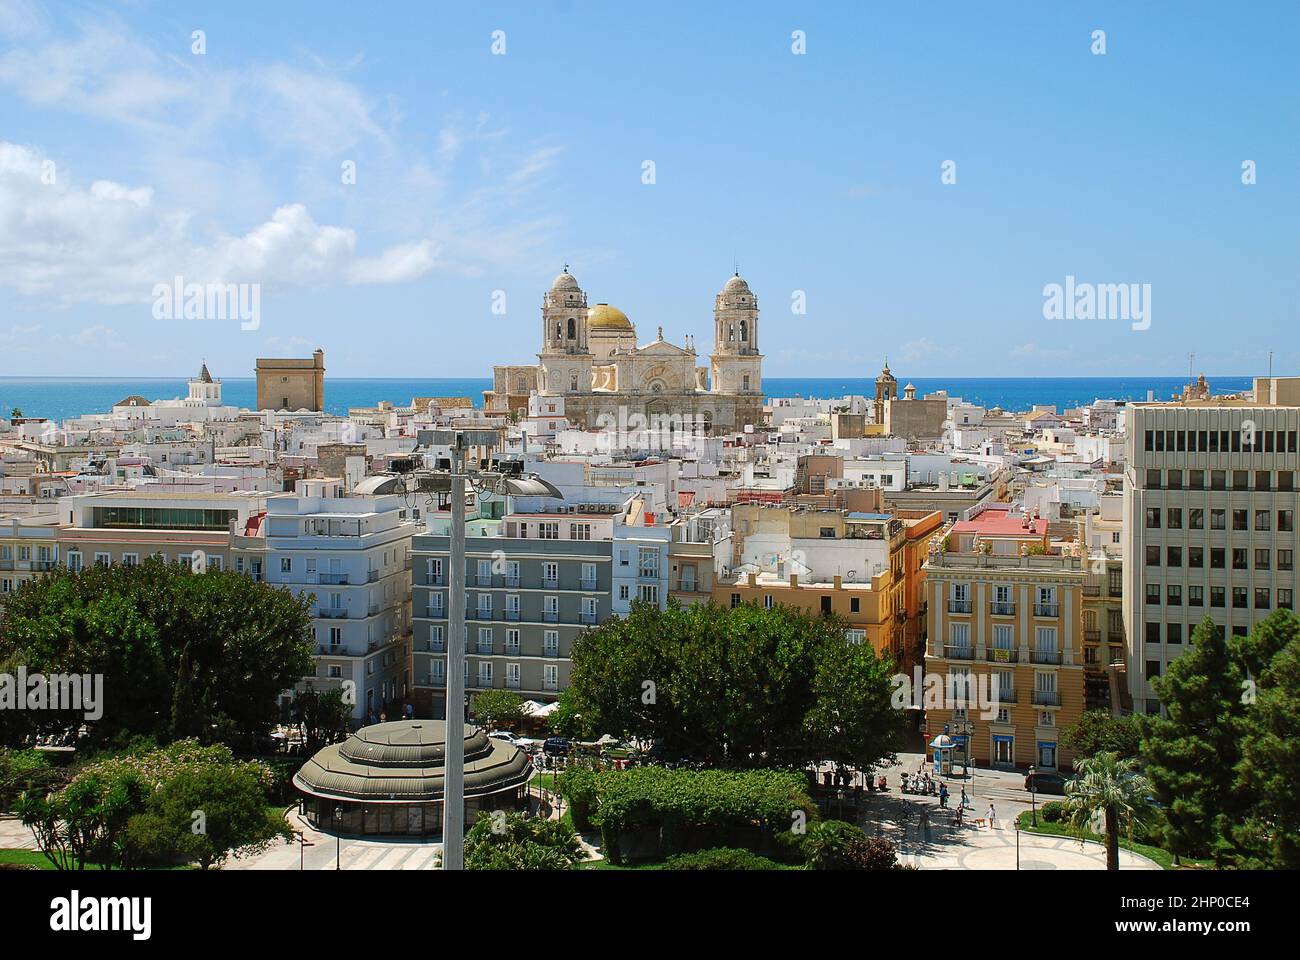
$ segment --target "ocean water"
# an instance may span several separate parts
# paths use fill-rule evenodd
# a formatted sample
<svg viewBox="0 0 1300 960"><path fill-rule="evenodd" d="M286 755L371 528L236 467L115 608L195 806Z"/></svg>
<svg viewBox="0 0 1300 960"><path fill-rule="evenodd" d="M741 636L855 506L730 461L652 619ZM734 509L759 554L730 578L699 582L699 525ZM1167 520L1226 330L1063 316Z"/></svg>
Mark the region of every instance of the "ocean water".
<svg viewBox="0 0 1300 960"><path fill-rule="evenodd" d="M1168 399L1187 382L1181 377L1117 377L1113 378L912 378L918 396L941 389L978 405L1024 411L1036 404L1055 405L1058 410L1089 404L1096 399L1145 400L1150 390L1157 399ZM151 400L184 397L188 392L186 378L149 379L0 377L0 416L7 418L15 407L28 417L39 416L58 421L81 415L108 412L112 405L132 394ZM481 407L483 391L492 388L491 378L391 379L327 378L325 390L327 412L344 415L350 407L372 406L383 400L406 405L416 396L469 396ZM784 378L768 377L763 380L768 397L836 398L851 395L874 395L874 378ZM256 401L256 387L253 378L222 379L223 400L228 404L252 409ZM1212 392L1225 393L1251 388L1251 378L1245 376L1208 377ZM900 394L908 380L899 379Z"/></svg>

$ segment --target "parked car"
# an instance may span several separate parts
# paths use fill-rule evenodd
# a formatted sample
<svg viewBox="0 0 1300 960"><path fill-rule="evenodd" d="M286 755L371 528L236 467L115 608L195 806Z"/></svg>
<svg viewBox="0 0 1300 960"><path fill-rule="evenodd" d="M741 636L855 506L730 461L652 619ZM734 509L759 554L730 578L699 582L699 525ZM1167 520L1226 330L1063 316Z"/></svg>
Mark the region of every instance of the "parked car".
<svg viewBox="0 0 1300 960"><path fill-rule="evenodd" d="M542 747L544 753L553 756L567 756L572 750L572 745L569 740L561 737L550 737L545 740Z"/></svg>
<svg viewBox="0 0 1300 960"><path fill-rule="evenodd" d="M503 730L496 730L489 733L489 737L505 741L515 746L524 747L523 738L519 737L511 731Z"/></svg>
<svg viewBox="0 0 1300 960"><path fill-rule="evenodd" d="M1052 772L1035 772L1026 775L1024 783L1025 789L1031 792L1043 794L1066 795L1066 784L1069 778L1061 774Z"/></svg>

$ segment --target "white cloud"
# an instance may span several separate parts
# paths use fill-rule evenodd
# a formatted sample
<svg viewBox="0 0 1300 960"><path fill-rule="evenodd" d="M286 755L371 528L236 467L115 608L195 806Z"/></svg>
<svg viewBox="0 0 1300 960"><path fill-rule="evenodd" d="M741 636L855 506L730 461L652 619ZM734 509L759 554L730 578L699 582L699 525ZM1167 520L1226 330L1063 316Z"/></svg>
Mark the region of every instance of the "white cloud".
<svg viewBox="0 0 1300 960"><path fill-rule="evenodd" d="M429 272L435 264L435 250L430 240L392 247L377 257L361 259L354 263L349 270L349 282L356 284L388 283L414 280Z"/></svg>

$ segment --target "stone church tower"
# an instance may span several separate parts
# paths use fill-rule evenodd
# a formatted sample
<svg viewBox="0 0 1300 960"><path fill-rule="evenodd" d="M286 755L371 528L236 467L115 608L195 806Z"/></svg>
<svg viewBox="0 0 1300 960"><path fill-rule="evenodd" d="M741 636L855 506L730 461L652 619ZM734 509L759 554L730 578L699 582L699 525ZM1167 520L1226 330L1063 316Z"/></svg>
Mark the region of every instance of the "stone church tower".
<svg viewBox="0 0 1300 960"><path fill-rule="evenodd" d="M761 355L758 348L758 309L757 300L746 282L737 274L729 279L715 298L715 346L711 361L710 392L736 395L761 394Z"/></svg>
<svg viewBox="0 0 1300 960"><path fill-rule="evenodd" d="M557 276L543 300L543 348L539 355L541 370L538 387L543 394L556 395L591 391L592 386L592 370L593 360L588 343L588 319L587 296L565 266L564 272Z"/></svg>

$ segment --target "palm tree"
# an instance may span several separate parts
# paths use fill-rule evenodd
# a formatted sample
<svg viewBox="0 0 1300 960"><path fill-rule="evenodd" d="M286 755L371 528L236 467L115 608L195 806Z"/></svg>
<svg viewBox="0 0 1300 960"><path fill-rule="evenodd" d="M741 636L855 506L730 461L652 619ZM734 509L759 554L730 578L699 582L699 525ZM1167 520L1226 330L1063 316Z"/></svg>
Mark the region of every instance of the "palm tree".
<svg viewBox="0 0 1300 960"><path fill-rule="evenodd" d="M1103 815L1107 870L1119 870L1119 835L1121 822L1130 833L1133 824L1147 816L1152 811L1151 786L1145 777L1135 771L1136 758L1120 759L1115 752L1103 751L1091 757L1076 759L1074 765L1080 776L1068 783L1065 805L1071 824L1082 832L1088 830L1090 821L1099 812Z"/></svg>

